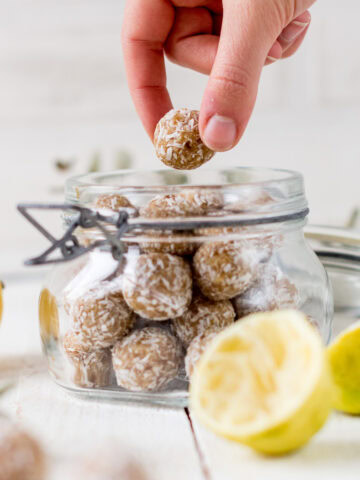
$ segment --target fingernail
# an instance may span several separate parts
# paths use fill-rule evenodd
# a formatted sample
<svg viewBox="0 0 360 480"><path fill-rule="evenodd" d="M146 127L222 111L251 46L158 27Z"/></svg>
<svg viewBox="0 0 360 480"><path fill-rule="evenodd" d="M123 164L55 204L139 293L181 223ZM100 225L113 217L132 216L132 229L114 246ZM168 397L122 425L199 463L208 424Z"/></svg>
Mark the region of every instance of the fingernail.
<svg viewBox="0 0 360 480"><path fill-rule="evenodd" d="M236 141L237 134L237 130L235 122L231 118L214 114L209 120L206 126L204 134L204 140L207 146L212 149L221 151L229 149L233 147Z"/></svg>
<svg viewBox="0 0 360 480"><path fill-rule="evenodd" d="M302 27L302 29L303 29L309 25L309 23L307 22L302 22L294 20L292 23L295 25L300 26L298 27Z"/></svg>
<svg viewBox="0 0 360 480"><path fill-rule="evenodd" d="M275 62L280 59L271 56L267 56L267 59L272 62Z"/></svg>

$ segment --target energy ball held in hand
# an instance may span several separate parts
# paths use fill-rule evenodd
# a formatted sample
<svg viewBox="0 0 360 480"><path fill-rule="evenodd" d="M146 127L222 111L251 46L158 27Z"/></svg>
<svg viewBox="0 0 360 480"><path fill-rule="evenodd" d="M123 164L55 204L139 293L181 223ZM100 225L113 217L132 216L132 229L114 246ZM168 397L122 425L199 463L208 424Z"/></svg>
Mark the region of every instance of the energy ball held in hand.
<svg viewBox="0 0 360 480"><path fill-rule="evenodd" d="M154 144L157 157L166 165L175 169L184 170L191 170L199 167L211 159L215 152L209 148L202 142L199 131L199 111L184 108L177 110L170 110L158 123L155 130L154 139Z"/></svg>

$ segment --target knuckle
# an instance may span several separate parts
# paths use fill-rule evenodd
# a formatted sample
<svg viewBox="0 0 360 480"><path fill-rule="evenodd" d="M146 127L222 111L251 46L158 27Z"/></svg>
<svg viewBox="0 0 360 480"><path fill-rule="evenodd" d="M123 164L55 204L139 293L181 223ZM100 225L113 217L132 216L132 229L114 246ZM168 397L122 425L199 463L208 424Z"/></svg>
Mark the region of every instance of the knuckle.
<svg viewBox="0 0 360 480"><path fill-rule="evenodd" d="M246 96L250 93L251 87L251 76L248 70L244 69L243 67L231 64L226 64L217 69L219 73L215 73L212 77L211 80L214 84L216 86L217 90L221 89L221 94L231 98L237 98L241 96Z"/></svg>
<svg viewBox="0 0 360 480"><path fill-rule="evenodd" d="M278 23L280 27L284 27L294 18L296 1L292 0L273 0L273 7L271 12L274 18Z"/></svg>
<svg viewBox="0 0 360 480"><path fill-rule="evenodd" d="M136 37L123 32L122 31L121 40L123 48L137 48L154 52L162 51L163 47L163 43L160 41L155 41L147 39Z"/></svg>

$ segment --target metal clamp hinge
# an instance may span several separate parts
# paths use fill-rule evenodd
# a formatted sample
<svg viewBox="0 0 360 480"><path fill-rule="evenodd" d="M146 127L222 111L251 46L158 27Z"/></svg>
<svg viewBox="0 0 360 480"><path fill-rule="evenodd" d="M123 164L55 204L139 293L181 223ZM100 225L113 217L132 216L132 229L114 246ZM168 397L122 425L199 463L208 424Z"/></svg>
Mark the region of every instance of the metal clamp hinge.
<svg viewBox="0 0 360 480"><path fill-rule="evenodd" d="M20 204L17 208L22 215L41 233L50 241L51 246L44 251L41 255L31 258L24 263L27 265L40 265L58 263L74 259L79 257L94 249L103 245L110 245L112 254L115 259L120 260L124 251L124 247L121 238L129 229L128 220L128 213L125 211L121 211L111 216L105 216L92 210L82 207L64 204ZM67 211L72 210L78 213L71 221L64 234L60 239L57 239L28 212L33 209L38 210L62 210ZM102 234L104 239L96 241L87 246L81 245L73 232L79 227L86 229L98 229ZM109 231L105 224L112 225L115 227L115 233ZM61 256L52 257L56 250Z"/></svg>
<svg viewBox="0 0 360 480"><path fill-rule="evenodd" d="M213 217L185 218L151 219L131 218L128 212L124 209L109 216L103 215L97 211L75 205L63 204L20 204L17 208L22 215L41 233L50 241L51 245L40 255L26 261L25 265L40 265L58 263L75 259L98 247L105 246L110 247L114 259L121 260L124 250L124 245L121 238L131 230L172 230L181 231L199 228L246 226L276 223L306 218L309 209L282 215L269 216L261 218L246 218L242 219L237 216L228 218ZM39 210L54 210L73 211L78 212L72 218L63 236L58 240L28 212L32 209ZM96 229L101 233L103 238L85 246L80 244L74 233L78 227L85 229ZM61 255L57 257L51 256L57 251ZM104 225L112 225L111 231Z"/></svg>

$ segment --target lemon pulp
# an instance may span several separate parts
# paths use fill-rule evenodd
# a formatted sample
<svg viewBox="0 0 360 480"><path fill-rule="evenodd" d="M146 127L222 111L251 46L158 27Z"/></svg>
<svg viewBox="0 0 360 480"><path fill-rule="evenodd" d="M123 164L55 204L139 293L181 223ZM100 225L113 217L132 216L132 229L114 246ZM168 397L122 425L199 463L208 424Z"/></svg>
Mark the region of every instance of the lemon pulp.
<svg viewBox="0 0 360 480"><path fill-rule="evenodd" d="M190 390L190 405L196 417L216 433L227 438L241 442L261 451L269 453L283 453L302 446L323 425L331 409L332 389L327 359L320 337L302 313L291 310L253 314L229 327L214 339L200 360L194 373Z"/></svg>

